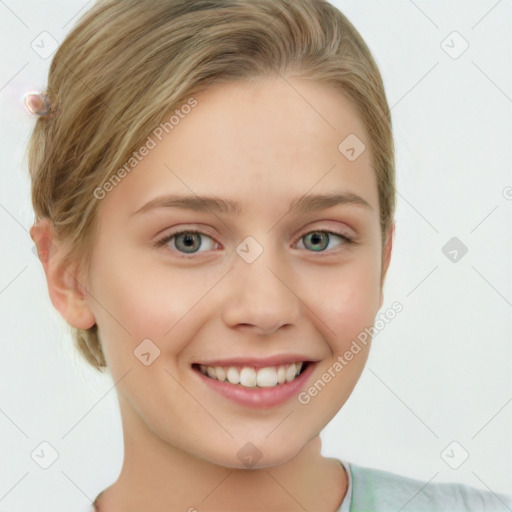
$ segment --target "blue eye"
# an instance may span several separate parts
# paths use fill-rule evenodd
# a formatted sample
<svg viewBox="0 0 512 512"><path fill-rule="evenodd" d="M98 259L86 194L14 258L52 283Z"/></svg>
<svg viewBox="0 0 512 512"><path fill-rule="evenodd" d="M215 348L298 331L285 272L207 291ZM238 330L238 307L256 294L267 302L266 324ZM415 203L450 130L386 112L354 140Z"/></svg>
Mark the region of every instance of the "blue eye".
<svg viewBox="0 0 512 512"><path fill-rule="evenodd" d="M178 251L182 251L186 254L196 254L202 245L203 237L213 242L213 239L205 234L195 230L186 230L168 235L154 244L157 248L166 245L174 239L174 246ZM209 245L214 245L210 243Z"/></svg>
<svg viewBox="0 0 512 512"><path fill-rule="evenodd" d="M350 244L354 242L346 236L341 234L328 231L314 231L302 236L300 240L306 240L308 245L311 244L313 252L330 252L325 250L329 245L331 241L331 237L333 236L344 241L344 242Z"/></svg>
<svg viewBox="0 0 512 512"><path fill-rule="evenodd" d="M179 252L186 256L210 250L217 244L211 237L197 230L185 230L179 232L173 233L154 243L154 247L173 246ZM311 245L311 249L309 250L303 242L302 246L311 252L332 252L326 250L332 241L332 237L338 238L344 242L337 245L355 245L356 242L344 234L328 231L321 231L319 230L310 232L300 237L299 241L306 240L308 246ZM209 240L203 251L198 250L204 246L203 240ZM173 244L168 243L174 240Z"/></svg>

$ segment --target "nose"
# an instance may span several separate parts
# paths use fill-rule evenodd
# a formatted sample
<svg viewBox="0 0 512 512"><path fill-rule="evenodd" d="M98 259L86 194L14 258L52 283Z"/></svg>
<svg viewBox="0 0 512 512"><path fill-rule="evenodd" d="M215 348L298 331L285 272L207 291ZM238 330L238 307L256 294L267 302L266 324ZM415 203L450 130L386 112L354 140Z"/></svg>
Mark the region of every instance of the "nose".
<svg viewBox="0 0 512 512"><path fill-rule="evenodd" d="M293 277L289 269L283 264L279 265L277 257L273 257L267 249L253 263L247 263L240 258L236 259L233 270L229 273L229 280L226 284L229 290L227 300L223 301L222 317L228 327L261 335L269 335L286 326L296 325L300 317L301 302L293 285Z"/></svg>

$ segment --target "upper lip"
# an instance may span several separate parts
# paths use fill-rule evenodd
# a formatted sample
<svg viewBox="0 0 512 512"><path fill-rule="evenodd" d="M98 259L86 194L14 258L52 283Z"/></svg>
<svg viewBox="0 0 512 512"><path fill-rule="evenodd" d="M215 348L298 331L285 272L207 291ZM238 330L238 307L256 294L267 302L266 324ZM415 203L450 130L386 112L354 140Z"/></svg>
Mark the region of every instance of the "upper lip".
<svg viewBox="0 0 512 512"><path fill-rule="evenodd" d="M205 361L199 361L194 364L198 364L213 367L219 366L219 367L242 366L257 368L261 368L301 362L315 362L316 360L307 356L299 355L283 354L265 358L238 357L225 359L220 359Z"/></svg>

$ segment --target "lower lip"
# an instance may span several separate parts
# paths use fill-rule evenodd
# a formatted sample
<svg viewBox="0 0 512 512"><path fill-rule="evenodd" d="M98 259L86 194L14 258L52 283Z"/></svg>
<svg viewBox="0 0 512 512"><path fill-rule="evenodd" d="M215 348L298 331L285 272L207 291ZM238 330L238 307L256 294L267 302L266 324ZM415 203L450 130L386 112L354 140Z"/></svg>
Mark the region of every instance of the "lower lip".
<svg viewBox="0 0 512 512"><path fill-rule="evenodd" d="M273 387L257 387L249 388L216 380L205 375L198 370L193 369L212 390L240 405L253 408L267 408L279 405L285 403L292 397L297 395L315 368L316 363L310 362L304 371L297 377L293 381L284 383Z"/></svg>

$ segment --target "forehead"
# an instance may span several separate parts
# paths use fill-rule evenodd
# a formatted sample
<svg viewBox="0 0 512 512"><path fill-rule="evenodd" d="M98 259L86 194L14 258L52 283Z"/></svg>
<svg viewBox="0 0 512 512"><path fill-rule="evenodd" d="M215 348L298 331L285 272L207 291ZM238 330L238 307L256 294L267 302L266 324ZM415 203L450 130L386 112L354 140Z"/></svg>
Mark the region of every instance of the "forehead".
<svg viewBox="0 0 512 512"><path fill-rule="evenodd" d="M103 207L132 213L148 201L163 193L191 195L212 195L235 200L253 213L258 211L258 205L279 206L307 193L350 192L361 196L377 211L378 199L375 174L371 166L371 158L367 133L356 109L342 91L325 84L298 78L277 78L218 83L194 95L197 105L180 116L179 122L158 137L150 133L155 146L108 196ZM345 150L355 147L357 159L348 158Z"/></svg>

